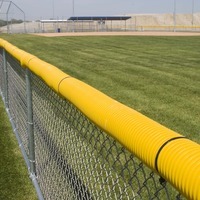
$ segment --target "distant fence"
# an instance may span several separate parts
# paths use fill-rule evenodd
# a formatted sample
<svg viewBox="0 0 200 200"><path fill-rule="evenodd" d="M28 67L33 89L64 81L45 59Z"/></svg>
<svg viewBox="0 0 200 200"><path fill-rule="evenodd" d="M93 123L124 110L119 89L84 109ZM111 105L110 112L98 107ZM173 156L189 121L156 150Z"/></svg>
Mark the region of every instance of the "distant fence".
<svg viewBox="0 0 200 200"><path fill-rule="evenodd" d="M145 31L160 31L171 32L175 31L192 32L200 32L200 26L195 25L193 26L175 25L177 26L169 25L162 25L164 26L158 25L148 25L150 26L135 24L133 20L132 21L128 20L127 20L126 24L125 22L118 23L116 22L106 21L106 22L101 24L101 23L94 21L87 21L83 22L79 21L74 21L58 20L58 22L51 22L53 23L47 22L29 22L18 24L9 24L9 33L24 33L24 25L26 28L26 33L42 33L63 32L124 32ZM8 26L2 26L4 27L0 27L0 33L7 33L8 31Z"/></svg>
<svg viewBox="0 0 200 200"><path fill-rule="evenodd" d="M64 73L55 67L23 51L3 40L0 40L0 93L3 99L14 131L25 160L33 183L36 189L39 199L76 199L80 200L103 199L191 199L200 199L200 145L166 128L137 112L117 102L86 84Z"/></svg>
<svg viewBox="0 0 200 200"><path fill-rule="evenodd" d="M35 32L42 32L46 33L51 32L63 32L123 32L128 31L126 32L139 31L162 31L171 32L175 31L192 32L200 32L200 26L194 25L193 26L179 25L174 26L172 25L143 25L135 24L134 20L132 19L133 20L121 21L123 22L117 21L106 21L105 23L101 23L97 21L72 21L60 22L60 21L52 23L47 22L49 23L42 22L39 29L35 28ZM27 26L28 27L28 23ZM27 29L28 32L28 28Z"/></svg>
<svg viewBox="0 0 200 200"><path fill-rule="evenodd" d="M25 12L16 4L12 1L8 0L2 0L0 3L0 32L12 33L19 32L15 30L17 28L12 29L14 25L15 28L15 24L22 22L21 23L20 33L26 33L26 29L25 20L26 22ZM3 31L1 27L3 26L4 25Z"/></svg>
<svg viewBox="0 0 200 200"><path fill-rule="evenodd" d="M166 31L164 32L168 31L166 32L170 31L169 32L175 31L182 32L180 31L185 32L199 32L200 30L200 26L186 26L182 25L170 26L164 25L166 26L138 26L136 27L136 31Z"/></svg>

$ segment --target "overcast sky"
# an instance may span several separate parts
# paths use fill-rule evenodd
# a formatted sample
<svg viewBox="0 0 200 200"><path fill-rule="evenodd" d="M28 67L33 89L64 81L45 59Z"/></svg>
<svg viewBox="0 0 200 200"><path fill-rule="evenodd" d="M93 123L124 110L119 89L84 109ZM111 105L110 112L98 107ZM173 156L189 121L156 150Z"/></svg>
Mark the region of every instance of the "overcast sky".
<svg viewBox="0 0 200 200"><path fill-rule="evenodd" d="M200 12L200 0L12 0L12 1L24 11L27 19L47 19L54 18L65 19L73 15L73 1L74 1L75 15L78 16L98 15L96 16L103 15L117 15L147 13L172 13L174 10L174 2L176 2L176 7L177 13L192 13L192 8L194 8L194 12ZM192 6L194 1L194 7Z"/></svg>

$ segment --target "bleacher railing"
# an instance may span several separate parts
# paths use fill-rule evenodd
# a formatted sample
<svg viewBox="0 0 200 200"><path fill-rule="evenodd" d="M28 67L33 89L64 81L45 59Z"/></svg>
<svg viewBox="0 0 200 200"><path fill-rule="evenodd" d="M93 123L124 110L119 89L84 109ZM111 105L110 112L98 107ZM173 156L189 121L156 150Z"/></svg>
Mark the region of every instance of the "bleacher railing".
<svg viewBox="0 0 200 200"><path fill-rule="evenodd" d="M134 110L114 100L86 84L68 75L51 65L30 54L23 51L3 40L0 40L0 93L4 101L7 112L24 157L33 183L36 189L39 199L77 199L81 200L98 199L193 199L200 199L200 145L142 115Z"/></svg>

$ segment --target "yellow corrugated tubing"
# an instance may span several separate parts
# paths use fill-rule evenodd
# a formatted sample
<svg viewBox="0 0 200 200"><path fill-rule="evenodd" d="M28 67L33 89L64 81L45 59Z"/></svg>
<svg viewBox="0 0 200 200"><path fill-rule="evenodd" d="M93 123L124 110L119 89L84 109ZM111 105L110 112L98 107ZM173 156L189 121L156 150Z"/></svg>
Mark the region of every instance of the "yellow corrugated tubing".
<svg viewBox="0 0 200 200"><path fill-rule="evenodd" d="M135 155L149 167L160 174L160 176L167 180L169 182L188 199L200 200L200 145L165 127L150 119L138 112L116 101L88 85L66 74L57 68L45 62L34 56L23 51L3 40L0 40L0 46L4 48L21 63L21 66L29 68L34 73L45 81L48 86L71 102L73 104L98 126L118 141Z"/></svg>

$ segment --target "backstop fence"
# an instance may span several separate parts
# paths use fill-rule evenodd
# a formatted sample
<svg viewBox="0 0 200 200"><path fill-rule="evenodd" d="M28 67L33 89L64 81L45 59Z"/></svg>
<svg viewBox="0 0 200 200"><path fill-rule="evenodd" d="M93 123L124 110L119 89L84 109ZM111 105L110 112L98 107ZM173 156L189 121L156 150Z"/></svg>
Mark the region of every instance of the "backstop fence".
<svg viewBox="0 0 200 200"><path fill-rule="evenodd" d="M10 120L29 171L31 179L36 189L39 199L76 199L80 200L103 199L163 199L200 199L200 145L168 129L128 107L112 99L84 83L64 73L55 67L30 54L23 51L3 40L0 40L0 93L3 99Z"/></svg>

